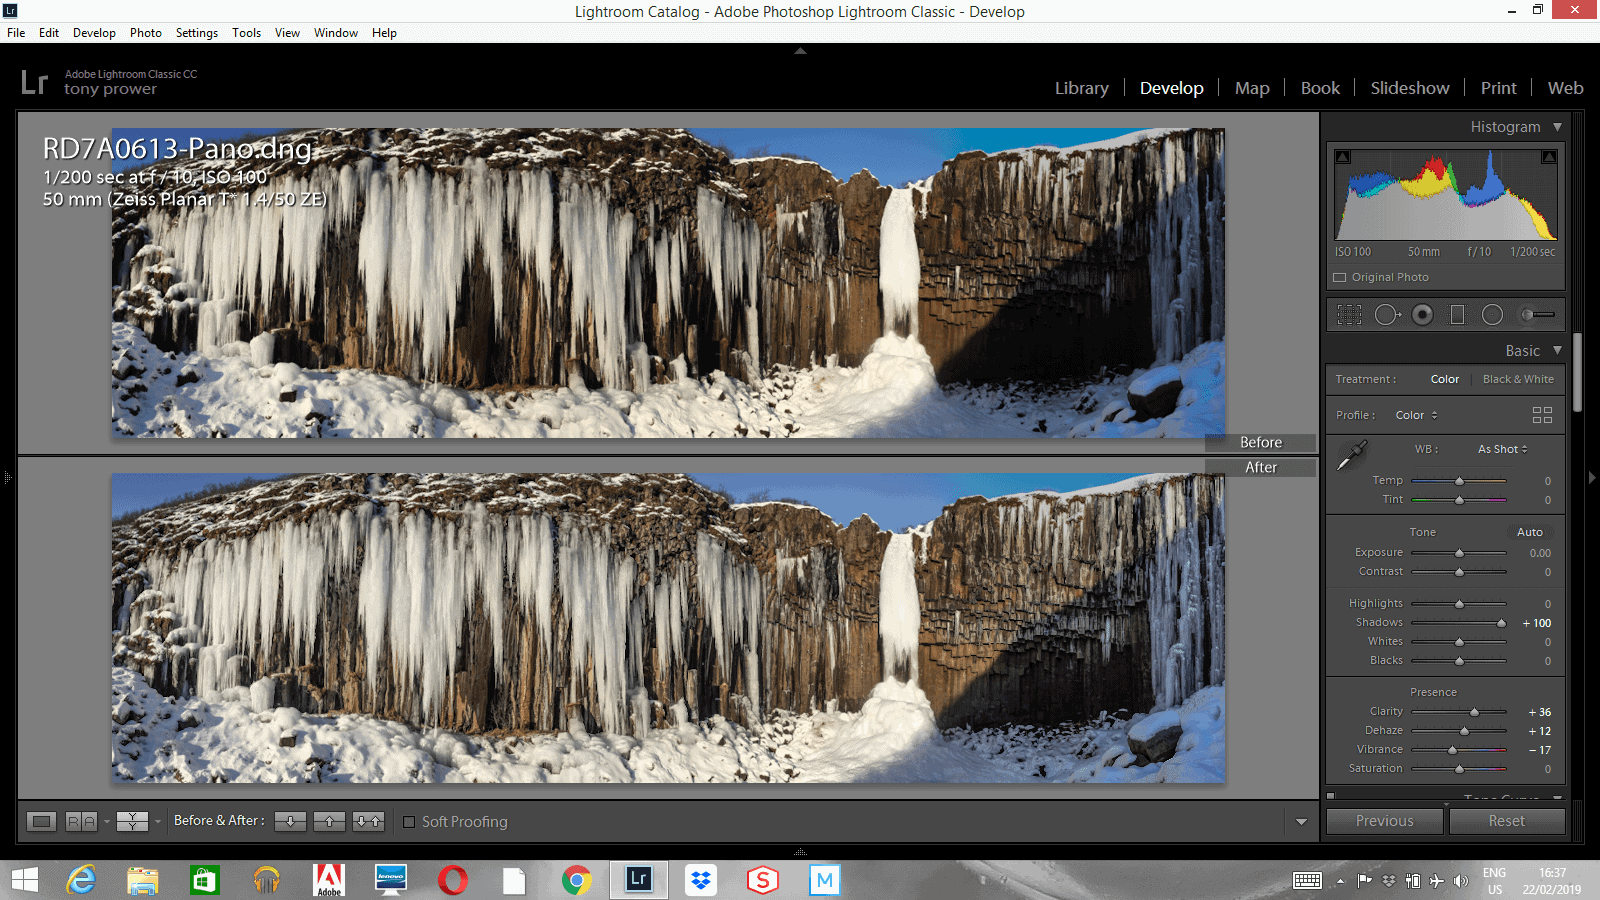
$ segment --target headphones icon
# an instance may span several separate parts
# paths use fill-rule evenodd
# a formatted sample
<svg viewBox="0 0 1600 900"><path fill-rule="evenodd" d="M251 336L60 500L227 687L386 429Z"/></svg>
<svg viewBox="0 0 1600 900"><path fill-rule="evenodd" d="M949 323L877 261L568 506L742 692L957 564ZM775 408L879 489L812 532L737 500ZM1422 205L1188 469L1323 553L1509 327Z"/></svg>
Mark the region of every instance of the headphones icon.
<svg viewBox="0 0 1600 900"><path fill-rule="evenodd" d="M254 872L252 879L258 893L272 893L276 891L280 880L280 872L271 866L262 866Z"/></svg>

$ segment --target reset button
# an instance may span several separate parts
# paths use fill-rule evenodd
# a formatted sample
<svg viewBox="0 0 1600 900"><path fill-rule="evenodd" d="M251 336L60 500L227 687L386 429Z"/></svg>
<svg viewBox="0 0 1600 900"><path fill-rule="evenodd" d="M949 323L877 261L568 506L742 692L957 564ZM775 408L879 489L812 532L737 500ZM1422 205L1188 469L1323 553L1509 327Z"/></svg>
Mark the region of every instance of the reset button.
<svg viewBox="0 0 1600 900"><path fill-rule="evenodd" d="M1493 834L1566 834L1566 810L1558 808L1497 808L1461 809L1453 808L1450 812L1450 830L1452 834L1488 835Z"/></svg>

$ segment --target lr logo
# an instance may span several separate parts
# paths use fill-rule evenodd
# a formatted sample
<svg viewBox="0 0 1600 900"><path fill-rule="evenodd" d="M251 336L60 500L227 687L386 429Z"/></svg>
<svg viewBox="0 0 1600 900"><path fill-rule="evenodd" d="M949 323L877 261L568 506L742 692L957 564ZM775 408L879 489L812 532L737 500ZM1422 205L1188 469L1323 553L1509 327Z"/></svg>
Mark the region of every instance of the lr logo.
<svg viewBox="0 0 1600 900"><path fill-rule="evenodd" d="M30 89L29 85L28 74L26 70L22 70L21 74L22 88L21 93L25 95L43 94L45 83L50 76L38 76L36 80L37 89Z"/></svg>

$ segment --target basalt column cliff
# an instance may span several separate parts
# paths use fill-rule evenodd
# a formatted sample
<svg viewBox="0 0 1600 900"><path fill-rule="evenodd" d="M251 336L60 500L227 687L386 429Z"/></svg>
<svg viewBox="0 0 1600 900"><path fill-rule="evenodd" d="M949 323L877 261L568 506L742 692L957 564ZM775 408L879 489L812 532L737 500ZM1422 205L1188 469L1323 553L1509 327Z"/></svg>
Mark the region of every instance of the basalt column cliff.
<svg viewBox="0 0 1600 900"><path fill-rule="evenodd" d="M920 339L941 382L1069 379L1178 359L1193 346L1224 337L1224 133L1220 128L1150 132L1108 148L963 153L909 188L882 185L865 170L842 180L813 162L780 157L735 160L680 129L367 129L312 129L271 139L310 146L309 156L232 158L163 160L147 168L161 188L123 194L112 225L113 316L139 325L159 347L321 368L343 365L463 386L584 384L639 390L644 384L720 370L749 381L782 366L859 363L876 339L891 331Z"/></svg>
<svg viewBox="0 0 1600 900"><path fill-rule="evenodd" d="M843 527L815 508L777 502L734 506L682 475L364 475L301 476L153 511L114 529L110 605L115 663L138 670L162 694L241 699L316 713L357 712L461 731L590 729L637 734L681 714L755 723L773 709L858 708L879 680L914 677L926 692L941 726L1076 722L1109 710L1169 706L1225 678L1223 480L1217 475L1157 475L1079 493L960 499L925 527L896 536L863 516Z"/></svg>

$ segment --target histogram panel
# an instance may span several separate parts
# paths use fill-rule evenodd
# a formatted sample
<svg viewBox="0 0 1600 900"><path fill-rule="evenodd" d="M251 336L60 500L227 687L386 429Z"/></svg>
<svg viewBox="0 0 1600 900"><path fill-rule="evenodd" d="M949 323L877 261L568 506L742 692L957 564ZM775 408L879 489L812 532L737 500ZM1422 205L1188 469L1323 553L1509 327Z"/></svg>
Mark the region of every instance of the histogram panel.
<svg viewBox="0 0 1600 900"><path fill-rule="evenodd" d="M1453 150L1432 151L1422 148L1401 150L1351 149L1334 166L1335 183L1343 188L1335 197L1338 228L1335 240L1394 241L1467 240L1557 241L1559 173L1554 157L1539 149Z"/></svg>

